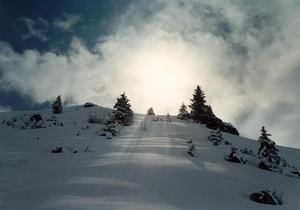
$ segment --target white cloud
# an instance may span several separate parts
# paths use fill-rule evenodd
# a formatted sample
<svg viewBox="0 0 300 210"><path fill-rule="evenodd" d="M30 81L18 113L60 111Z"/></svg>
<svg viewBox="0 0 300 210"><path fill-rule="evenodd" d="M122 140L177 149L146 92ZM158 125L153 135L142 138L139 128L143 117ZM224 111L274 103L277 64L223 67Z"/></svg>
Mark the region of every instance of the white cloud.
<svg viewBox="0 0 300 210"><path fill-rule="evenodd" d="M33 38L33 37L38 39L41 41L46 41L48 40L47 33L49 25L48 21L43 18L40 17L35 20L28 18L21 18L21 22L22 20L25 24L27 28L27 33L23 35L22 34L22 38L25 40L28 39Z"/></svg>
<svg viewBox="0 0 300 210"><path fill-rule="evenodd" d="M208 102L211 103L218 116L238 126L242 134L254 138L259 135L260 126L265 125L273 135L276 143L300 147L300 142L297 142L299 119L300 95L300 64L298 60L300 56L300 18L298 14L300 5L295 1L274 1L271 6L262 1L240 2L231 1L221 4L217 1L192 1L188 2L170 1L152 1L146 4L142 3L132 4L125 13L121 15L114 31L109 35L101 38L92 51L88 50L80 39L74 37L68 52L64 55L50 52L41 53L35 50L27 50L21 54L16 52L6 43L0 43L0 66L2 77L0 84L17 90L23 94L31 97L37 102L44 102L60 94L71 103L82 103L86 101L92 101L105 106L112 106L117 95L124 91L128 93L135 111L144 112L149 106L153 106L156 112L164 113L168 111L175 114L182 101L189 103L189 99L196 84L201 85L206 92ZM158 83L161 78L153 76L154 73L164 78ZM160 86L165 80L165 87ZM177 86L168 87L169 83ZM176 93L172 92L171 88L176 89ZM67 31L72 27L66 25Z"/></svg>
<svg viewBox="0 0 300 210"><path fill-rule="evenodd" d="M61 18L56 18L53 22L53 26L62 30L67 31L71 30L80 20L81 22L81 17L77 15L66 13L64 13Z"/></svg>

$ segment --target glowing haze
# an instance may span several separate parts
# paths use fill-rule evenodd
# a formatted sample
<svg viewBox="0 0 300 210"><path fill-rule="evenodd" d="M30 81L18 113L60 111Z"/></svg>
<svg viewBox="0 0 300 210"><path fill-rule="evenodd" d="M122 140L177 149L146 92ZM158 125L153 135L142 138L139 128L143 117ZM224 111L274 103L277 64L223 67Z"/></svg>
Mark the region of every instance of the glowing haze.
<svg viewBox="0 0 300 210"><path fill-rule="evenodd" d="M89 101L111 107L114 103L117 96L124 92L128 95L135 112L144 113L151 105L156 113L165 114L169 112L175 115L182 101L188 104L197 83L205 90L208 103L212 105L215 113L224 120L231 122L240 129L242 135L257 138L260 126L265 125L275 137L278 143L293 146L300 146L297 135L300 122L299 101L300 88L299 84L300 76L300 30L299 1L272 1L271 6L269 1L199 1L194 0L186 2L176 1L158 1L136 1L125 7L124 12L107 22L112 25L110 33L100 36L92 48L87 47L83 38L74 36L66 53L53 51L41 52L32 48L18 54L7 42L0 42L0 57L1 85L2 89L15 90L39 103L51 100L60 93L68 104L79 104ZM63 31L66 31L85 21L83 16L70 15L64 15ZM35 29L28 36L33 36L47 40L47 35ZM68 18L77 20L70 20L72 24L68 24ZM52 23L53 27L63 25Z"/></svg>

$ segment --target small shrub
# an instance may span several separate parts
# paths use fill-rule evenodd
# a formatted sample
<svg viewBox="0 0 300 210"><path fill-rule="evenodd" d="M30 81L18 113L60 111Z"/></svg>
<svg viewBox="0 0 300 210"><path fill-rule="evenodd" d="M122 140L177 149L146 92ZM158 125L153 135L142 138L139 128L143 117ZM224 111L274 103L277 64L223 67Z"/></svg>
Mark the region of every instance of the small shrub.
<svg viewBox="0 0 300 210"><path fill-rule="evenodd" d="M55 147L57 148L51 151L53 153L62 153L63 151L62 147Z"/></svg>
<svg viewBox="0 0 300 210"><path fill-rule="evenodd" d="M196 149L195 144L192 144L188 146L186 151L188 155L192 156L192 157L196 156Z"/></svg>
<svg viewBox="0 0 300 210"><path fill-rule="evenodd" d="M99 112L97 113L90 113L88 117L88 122L90 123L105 124L110 118L111 117L106 114Z"/></svg>
<svg viewBox="0 0 300 210"><path fill-rule="evenodd" d="M96 106L96 105L90 102L88 102L84 104L83 107L88 108L88 107L92 107Z"/></svg>

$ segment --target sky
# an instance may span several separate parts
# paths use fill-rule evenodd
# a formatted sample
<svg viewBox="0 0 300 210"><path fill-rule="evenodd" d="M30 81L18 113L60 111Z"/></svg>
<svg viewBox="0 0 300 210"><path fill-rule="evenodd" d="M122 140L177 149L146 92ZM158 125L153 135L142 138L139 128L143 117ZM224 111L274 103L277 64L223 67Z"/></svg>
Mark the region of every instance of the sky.
<svg viewBox="0 0 300 210"><path fill-rule="evenodd" d="M151 105L156 113L165 114L169 112L175 115L181 103L189 104L196 85L200 85L205 92L207 101L212 107L217 116L237 127L242 136L257 139L262 125L266 126L277 144L300 148L298 130L300 123L300 15L300 0L254 0L250 1L236 0L221 1L217 0L191 0L187 1L169 0L131 0L49 1L30 0L26 1L0 0L0 111L38 109L49 107L53 99L60 94L66 105L82 104L88 101L111 108L122 91L127 94L135 112L144 113Z"/></svg>

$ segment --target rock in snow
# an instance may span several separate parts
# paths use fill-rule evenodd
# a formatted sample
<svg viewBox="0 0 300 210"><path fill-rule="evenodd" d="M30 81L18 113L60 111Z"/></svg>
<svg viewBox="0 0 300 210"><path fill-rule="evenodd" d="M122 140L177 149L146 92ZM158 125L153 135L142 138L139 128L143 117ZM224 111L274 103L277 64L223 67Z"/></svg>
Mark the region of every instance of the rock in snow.
<svg viewBox="0 0 300 210"><path fill-rule="evenodd" d="M254 201L255 202L263 204L276 205L281 205L282 203L281 199L279 198L275 192L271 193L270 191L266 190L265 190L258 193L253 193L249 196L250 200Z"/></svg>

